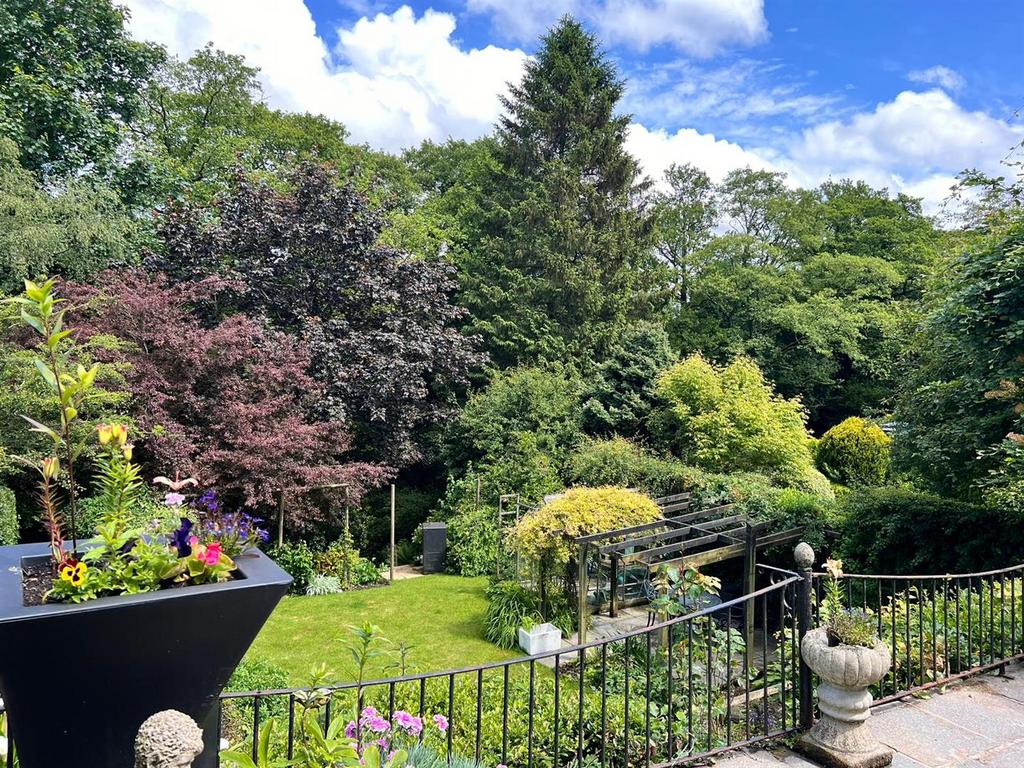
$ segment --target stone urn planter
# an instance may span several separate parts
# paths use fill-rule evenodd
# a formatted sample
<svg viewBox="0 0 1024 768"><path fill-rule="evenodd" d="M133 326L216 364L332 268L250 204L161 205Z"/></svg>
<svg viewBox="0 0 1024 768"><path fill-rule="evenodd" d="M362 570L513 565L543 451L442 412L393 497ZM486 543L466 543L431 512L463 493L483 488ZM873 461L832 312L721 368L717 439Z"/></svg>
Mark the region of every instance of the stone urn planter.
<svg viewBox="0 0 1024 768"><path fill-rule="evenodd" d="M818 699L821 718L799 741L800 749L814 759L832 768L880 768L892 763L893 753L874 738L867 724L872 698L868 688L882 679L889 670L891 661L889 648L879 640L873 648L841 644L831 646L825 627L808 631L801 644L802 659L819 676Z"/></svg>
<svg viewBox="0 0 1024 768"><path fill-rule="evenodd" d="M166 589L142 594L105 597L78 604L23 605L22 568L37 562L49 562L47 543L0 547L0 696L4 701L21 768L56 768L64 764L84 768L127 768L133 764L134 740L141 724L156 710L176 709L203 725L206 744L194 764L197 768L212 768L217 765L218 697L224 685L293 579L257 549L236 558L237 577L227 582Z"/></svg>

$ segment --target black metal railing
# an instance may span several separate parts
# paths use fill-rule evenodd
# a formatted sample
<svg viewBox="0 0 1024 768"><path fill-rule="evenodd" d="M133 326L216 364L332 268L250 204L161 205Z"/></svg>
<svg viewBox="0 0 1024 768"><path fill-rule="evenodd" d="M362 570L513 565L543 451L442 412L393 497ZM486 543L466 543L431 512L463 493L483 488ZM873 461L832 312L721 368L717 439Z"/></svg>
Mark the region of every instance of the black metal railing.
<svg viewBox="0 0 1024 768"><path fill-rule="evenodd" d="M221 700L223 735L236 748L254 752L264 729L272 726L277 753L292 760L301 754L308 720L321 732L340 730L339 717L350 734L363 739L374 723L358 716L370 707L374 716L394 724L407 715L425 724L413 738L447 762L467 760L487 768L502 765L518 768L558 768L562 766L672 766L795 731L798 725L797 683L800 671L795 607L802 578L795 573L762 567L761 588L733 600L631 632L534 656L460 669L318 688L224 693ZM751 642L743 635L748 611L755 628ZM448 726L443 732L430 724L439 714Z"/></svg>
<svg viewBox="0 0 1024 768"><path fill-rule="evenodd" d="M508 766L512 768L661 767L680 765L809 727L813 714L812 675L798 656L801 634L814 625L823 585L822 575L758 565L759 590L649 627L543 654L454 670L308 688L223 693L219 703L220 734L237 750L256 755L261 736L270 736L269 747L278 758L300 759L314 725L320 733L351 734L364 742L382 720L397 732L400 712L425 726L406 731L408 743L433 752L439 761L461 768ZM981 573L917 576L844 574L842 583L848 606L871 611L879 636L890 647L892 668L874 690L876 705L1024 659L1024 568L1023 564ZM8 730L6 755L0 754L0 765L16 766L14 741ZM443 730L430 724L437 715L446 726ZM369 706L377 719L360 718Z"/></svg>
<svg viewBox="0 0 1024 768"><path fill-rule="evenodd" d="M875 690L875 704L881 704L958 679L1005 666L1024 657L1024 564L978 573L918 576L846 574L841 578L848 606L870 611L876 620L878 636L890 647L891 669ZM816 574L816 592L820 599L822 583L821 574Z"/></svg>

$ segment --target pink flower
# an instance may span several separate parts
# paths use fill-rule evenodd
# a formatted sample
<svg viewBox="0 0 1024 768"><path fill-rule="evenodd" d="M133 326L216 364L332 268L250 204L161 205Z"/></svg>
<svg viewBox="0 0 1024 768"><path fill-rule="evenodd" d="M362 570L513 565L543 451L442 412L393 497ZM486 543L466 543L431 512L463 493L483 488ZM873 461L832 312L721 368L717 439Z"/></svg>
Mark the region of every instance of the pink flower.
<svg viewBox="0 0 1024 768"><path fill-rule="evenodd" d="M169 507L180 507L184 502L186 498L184 494L174 492L170 492L165 495L165 505Z"/></svg>
<svg viewBox="0 0 1024 768"><path fill-rule="evenodd" d="M371 731L383 733L391 729L390 723L382 717L375 716L368 719L367 726Z"/></svg>
<svg viewBox="0 0 1024 768"><path fill-rule="evenodd" d="M441 731L443 733L447 731L449 724L448 719L444 715L436 714L433 717L433 721L440 732Z"/></svg>
<svg viewBox="0 0 1024 768"><path fill-rule="evenodd" d="M344 733L346 737L352 739L356 738L357 733L357 729L355 721L351 721L346 725Z"/></svg>
<svg viewBox="0 0 1024 768"><path fill-rule="evenodd" d="M421 718L415 717L404 711L397 711L394 715L393 719L396 726L402 729L412 735L418 735L422 730L423 725Z"/></svg>
<svg viewBox="0 0 1024 768"><path fill-rule="evenodd" d="M214 542L207 546L203 552L199 556L202 561L208 566L213 566L218 564L221 558L222 552L220 542Z"/></svg>

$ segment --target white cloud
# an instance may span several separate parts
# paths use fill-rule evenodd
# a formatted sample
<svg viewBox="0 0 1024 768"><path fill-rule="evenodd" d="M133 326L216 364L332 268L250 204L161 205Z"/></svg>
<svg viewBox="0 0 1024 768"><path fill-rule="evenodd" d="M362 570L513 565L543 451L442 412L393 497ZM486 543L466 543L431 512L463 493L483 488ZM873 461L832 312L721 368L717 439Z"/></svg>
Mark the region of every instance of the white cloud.
<svg viewBox="0 0 1024 768"><path fill-rule="evenodd" d="M942 65L937 65L926 69L910 71L907 76L910 81L924 84L937 85L951 92L959 91L965 84L964 77L954 70Z"/></svg>
<svg viewBox="0 0 1024 768"><path fill-rule="evenodd" d="M716 182L720 182L732 170L748 166L753 168L776 170L775 165L757 153L747 150L732 142L688 128L671 133L664 130L650 130L641 124L633 123L630 127L626 145L628 150L640 163L647 175L660 182L664 172L671 163L691 163L705 171Z"/></svg>
<svg viewBox="0 0 1024 768"><path fill-rule="evenodd" d="M941 90L923 92L903 91L894 100L877 105L873 111L860 113L845 122L833 121L820 124L804 131L789 149L794 162L815 174L845 168L874 167L920 179L939 173L955 172L968 167L994 168L1007 151L1024 136L1024 124L1011 124L980 111L966 111Z"/></svg>
<svg viewBox="0 0 1024 768"><path fill-rule="evenodd" d="M133 14L131 26L136 37L161 42L177 55L186 55L210 41L223 50L241 54L259 68L269 103L285 109L320 112L346 123L355 139L392 151L427 139L474 138L489 132L501 110L499 96L508 81L518 80L527 57L522 51L491 46L465 50L454 37L455 17L430 10L418 17L409 7L364 18L339 32L334 51L317 35L314 21L301 0L126 0ZM672 71L666 79L640 82L627 107L641 113L629 132L628 147L655 180L671 162L693 162L718 180L734 168L747 166L787 171L792 183L811 187L828 178L859 177L874 185L925 197L929 209L934 211L958 172L970 166L997 173L1000 159L1024 138L1024 122L1010 123L980 111L967 111L943 90L906 91L872 109L855 113L838 112L833 96L805 95L798 87L767 78L759 99L743 100L743 93L757 93L759 83L741 62L705 83L687 70ZM783 113L810 128L779 127L767 138L756 130L765 117ZM679 127L697 120L728 123L728 137ZM620 0L602 0L592 7L614 10ZM584 0L550 0L544 8L561 3L577 4ZM541 8L540 0L519 0L517 7L532 3ZM690 103L673 109L672 100ZM649 102L649 109L635 109L641 102ZM649 10L658 3L640 3Z"/></svg>
<svg viewBox="0 0 1024 768"><path fill-rule="evenodd" d="M748 46L765 40L769 34L763 0L466 0L470 11L493 14L497 30L517 40L531 41L542 33L562 15L569 13L592 25L604 41L614 44L619 43L641 50L664 44L698 57L709 57L729 46Z"/></svg>
<svg viewBox="0 0 1024 768"><path fill-rule="evenodd" d="M406 5L390 14L381 13L338 30L339 43L333 52L317 34L313 18L301 0L126 0L132 13L131 30L136 37L165 44L172 53L185 56L211 39L218 48L242 55L261 70L261 79L270 104L286 109L319 112L344 122L356 140L393 151L425 139L472 138L489 131L500 111L499 97L507 82L518 80L527 57L522 51L491 46L464 51L452 38L456 23L452 15L429 10L419 17Z"/></svg>

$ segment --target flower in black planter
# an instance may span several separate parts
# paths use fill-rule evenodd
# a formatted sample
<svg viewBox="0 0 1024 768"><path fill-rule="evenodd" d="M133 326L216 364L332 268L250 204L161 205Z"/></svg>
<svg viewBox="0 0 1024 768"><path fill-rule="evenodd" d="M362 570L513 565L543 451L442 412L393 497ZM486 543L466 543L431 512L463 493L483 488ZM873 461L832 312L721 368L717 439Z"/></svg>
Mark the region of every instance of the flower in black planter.
<svg viewBox="0 0 1024 768"><path fill-rule="evenodd" d="M189 557L192 553L192 547L191 545L193 522L187 518L182 517L180 520L181 526L171 534L171 545L176 548L178 557Z"/></svg>

